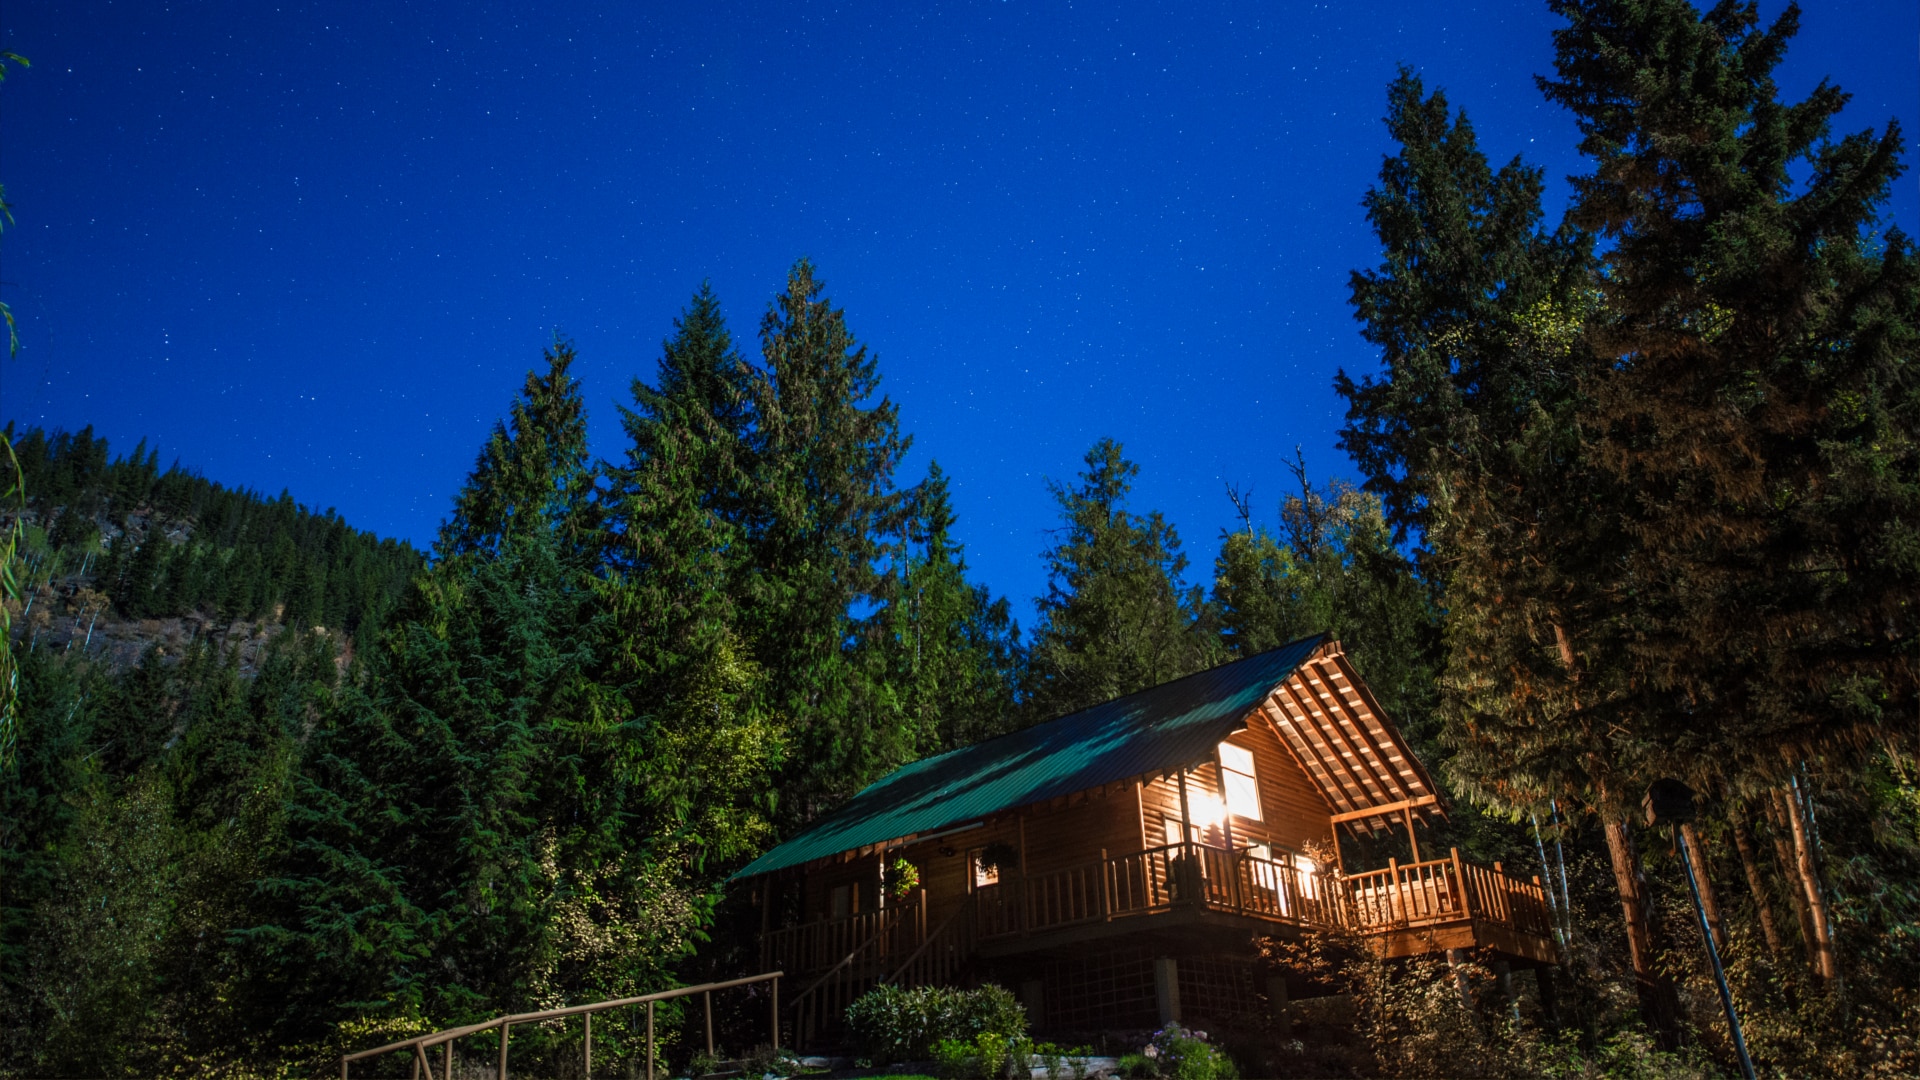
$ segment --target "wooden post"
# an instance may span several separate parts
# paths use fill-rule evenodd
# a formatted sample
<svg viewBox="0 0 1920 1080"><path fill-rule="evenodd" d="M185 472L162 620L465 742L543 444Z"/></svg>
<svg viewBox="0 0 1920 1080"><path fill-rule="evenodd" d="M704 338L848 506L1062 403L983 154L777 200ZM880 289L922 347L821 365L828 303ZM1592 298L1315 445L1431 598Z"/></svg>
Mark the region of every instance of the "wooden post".
<svg viewBox="0 0 1920 1080"><path fill-rule="evenodd" d="M414 1055L411 1074L414 1080L419 1080L424 1070L427 1080L432 1080L432 1070L423 1045L418 1042L413 1043Z"/></svg>
<svg viewBox="0 0 1920 1080"><path fill-rule="evenodd" d="M341 1059L341 1080L347 1080L348 1076L349 1062L348 1064L347 1055L342 1054Z"/></svg>
<svg viewBox="0 0 1920 1080"><path fill-rule="evenodd" d="M591 1080L592 1062L592 1013L583 1013L584 1026L583 1043L583 1075L586 1080Z"/></svg>
<svg viewBox="0 0 1920 1080"><path fill-rule="evenodd" d="M448 1039L443 1045L443 1080L452 1080L453 1074L453 1039Z"/></svg>
<svg viewBox="0 0 1920 1080"><path fill-rule="evenodd" d="M705 1022L706 1050L709 1058L714 1057L714 1047L713 1026L711 1002L711 991L703 992L703 1003Z"/></svg>
<svg viewBox="0 0 1920 1080"><path fill-rule="evenodd" d="M771 982L771 1048L776 1049L781 1046L780 1032L779 978L777 975Z"/></svg>
<svg viewBox="0 0 1920 1080"><path fill-rule="evenodd" d="M1109 882L1109 873L1107 849L1103 847L1098 849L1099 859L1097 866L1100 893L1099 898L1099 911L1103 921L1112 921Z"/></svg>
<svg viewBox="0 0 1920 1080"><path fill-rule="evenodd" d="M1029 921L1028 912L1027 877L1028 873L1025 816L1023 812L1017 818L1019 849L1020 879L1016 895L1017 909L1020 926L1020 930L1023 935L1027 933Z"/></svg>
<svg viewBox="0 0 1920 1080"><path fill-rule="evenodd" d="M1417 863L1422 862L1415 833L1415 824L1411 807L1403 807L1403 813L1408 830L1412 862Z"/></svg>
<svg viewBox="0 0 1920 1080"><path fill-rule="evenodd" d="M1389 877L1387 881L1389 923L1402 921L1402 914L1405 910L1406 898L1401 896L1399 866L1397 859L1389 857Z"/></svg>
<svg viewBox="0 0 1920 1080"><path fill-rule="evenodd" d="M1452 900L1455 909L1458 913L1470 916L1473 912L1467 898L1465 877L1457 847L1449 849L1453 875L1453 881L1451 886Z"/></svg>
<svg viewBox="0 0 1920 1080"><path fill-rule="evenodd" d="M500 1028L500 1033L497 1080L507 1080L508 1074L507 1060L508 1054L509 1025L503 1021Z"/></svg>
<svg viewBox="0 0 1920 1080"><path fill-rule="evenodd" d="M646 1004L646 1020L645 1029L646 1053L645 1080L654 1080L655 1070L655 1049L654 1002L649 1000Z"/></svg>
<svg viewBox="0 0 1920 1080"><path fill-rule="evenodd" d="M1144 851L1152 846L1147 841L1147 831L1145 821L1144 796L1144 781L1136 777L1134 784L1135 804L1139 827L1140 845L1139 850Z"/></svg>
<svg viewBox="0 0 1920 1080"><path fill-rule="evenodd" d="M1187 769L1181 769L1178 783L1182 826L1183 830L1181 840L1183 847L1191 842L1193 827L1190 815L1187 780Z"/></svg>

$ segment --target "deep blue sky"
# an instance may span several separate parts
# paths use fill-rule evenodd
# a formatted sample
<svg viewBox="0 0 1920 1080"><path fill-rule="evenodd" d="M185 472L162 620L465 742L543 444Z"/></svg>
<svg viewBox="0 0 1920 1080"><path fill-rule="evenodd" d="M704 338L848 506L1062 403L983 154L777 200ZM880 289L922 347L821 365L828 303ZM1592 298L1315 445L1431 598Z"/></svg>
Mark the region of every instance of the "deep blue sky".
<svg viewBox="0 0 1920 1080"><path fill-rule="evenodd" d="M1249 486L1266 513L1290 485L1281 462L1300 443L1315 475L1345 475L1332 374L1374 367L1345 303L1347 271L1376 259L1358 204L1387 147L1380 121L1386 82L1404 61L1466 108L1496 158L1522 153L1557 179L1580 168L1567 116L1539 99L1530 77L1549 68L1552 19L1540 2L1316 4L460 4L22 3L6 4L0 38L35 64L0 87L0 173L19 224L0 249L24 350L0 369L0 417L51 426L93 425L124 451L142 436L212 479L293 495L381 533L428 541L483 437L556 327L577 339L598 454L621 451L615 408L633 374L650 376L671 320L703 277L712 280L744 345L795 257L809 255L881 368L916 445L904 482L937 457L950 474L974 572L1029 617L1053 512L1044 481L1070 478L1096 436L1118 437L1144 469L1134 505L1165 510L1178 525L1202 581L1230 510L1224 483ZM1843 129L1900 121L1920 133L1920 5L1811 3L1783 76L1796 94L1830 73L1856 95ZM1908 174L1891 216L1914 232L1917 185Z"/></svg>

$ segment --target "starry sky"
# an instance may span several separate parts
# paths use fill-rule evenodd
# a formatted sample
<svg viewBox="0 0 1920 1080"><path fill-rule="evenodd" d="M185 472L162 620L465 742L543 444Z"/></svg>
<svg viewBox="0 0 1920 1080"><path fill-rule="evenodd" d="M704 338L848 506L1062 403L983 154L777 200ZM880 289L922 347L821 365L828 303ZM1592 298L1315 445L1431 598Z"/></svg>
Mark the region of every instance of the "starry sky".
<svg viewBox="0 0 1920 1080"><path fill-rule="evenodd" d="M1237 484L1267 519L1292 484L1282 463L1299 445L1316 477L1348 476L1332 375L1376 366L1346 306L1348 272L1378 259L1358 203L1386 151L1383 88L1403 62L1467 110L1496 161L1520 154L1549 174L1552 215L1580 166L1571 119L1536 93L1556 21L1538 0L1368 3L695 3L279 3L33 0L0 11L0 43L34 62L0 86L0 173L17 222L0 247L0 286L20 321L21 354L0 364L0 418L55 428L91 425L125 451L140 437L210 478L337 509L357 526L428 543L483 439L556 329L577 341L596 454L622 452L616 407L634 375L650 377L672 320L702 280L712 281L744 346L795 258L810 256L857 336L873 349L914 444L903 483L937 459L950 475L970 566L1029 622L1054 515L1046 481L1070 481L1095 438L1115 436L1143 468L1133 505L1168 513L1204 581ZM1899 121L1920 133L1920 6L1909 0L1814 3L1781 75L1796 96L1829 75L1854 94L1842 131ZM1912 233L1920 216L1911 172L1888 216Z"/></svg>

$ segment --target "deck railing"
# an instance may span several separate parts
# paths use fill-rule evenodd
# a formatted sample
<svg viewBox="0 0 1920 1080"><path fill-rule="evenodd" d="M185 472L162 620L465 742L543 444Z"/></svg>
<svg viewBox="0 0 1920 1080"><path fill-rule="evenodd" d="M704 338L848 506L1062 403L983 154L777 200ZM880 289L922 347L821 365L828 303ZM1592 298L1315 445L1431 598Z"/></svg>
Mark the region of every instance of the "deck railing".
<svg viewBox="0 0 1920 1080"><path fill-rule="evenodd" d="M1293 860L1264 858L1254 853L1187 842L1094 860L1051 872L1012 879L976 890L975 937L985 940L1166 911L1189 906L1303 926L1378 932L1400 927L1473 918L1506 925L1524 933L1550 937L1551 925L1541 885L1460 859L1456 850L1447 857L1343 877L1306 870Z"/></svg>
<svg viewBox="0 0 1920 1080"><path fill-rule="evenodd" d="M915 949L925 937L924 891L905 902L838 919L821 920L769 931L761 936L761 967L795 971L816 971L837 963L848 954L881 938L876 955L882 957Z"/></svg>

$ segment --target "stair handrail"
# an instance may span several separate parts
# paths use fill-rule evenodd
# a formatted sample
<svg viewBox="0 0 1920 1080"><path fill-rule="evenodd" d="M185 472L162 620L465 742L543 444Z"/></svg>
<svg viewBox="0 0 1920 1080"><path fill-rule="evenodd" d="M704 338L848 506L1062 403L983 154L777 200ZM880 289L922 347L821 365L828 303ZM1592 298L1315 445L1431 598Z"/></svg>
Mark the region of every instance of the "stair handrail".
<svg viewBox="0 0 1920 1080"><path fill-rule="evenodd" d="M899 967L889 975L879 980L879 985L888 985L896 983L929 948L942 939L955 924L964 917L970 920L975 906L974 894L969 894L965 903L959 906L930 933Z"/></svg>

